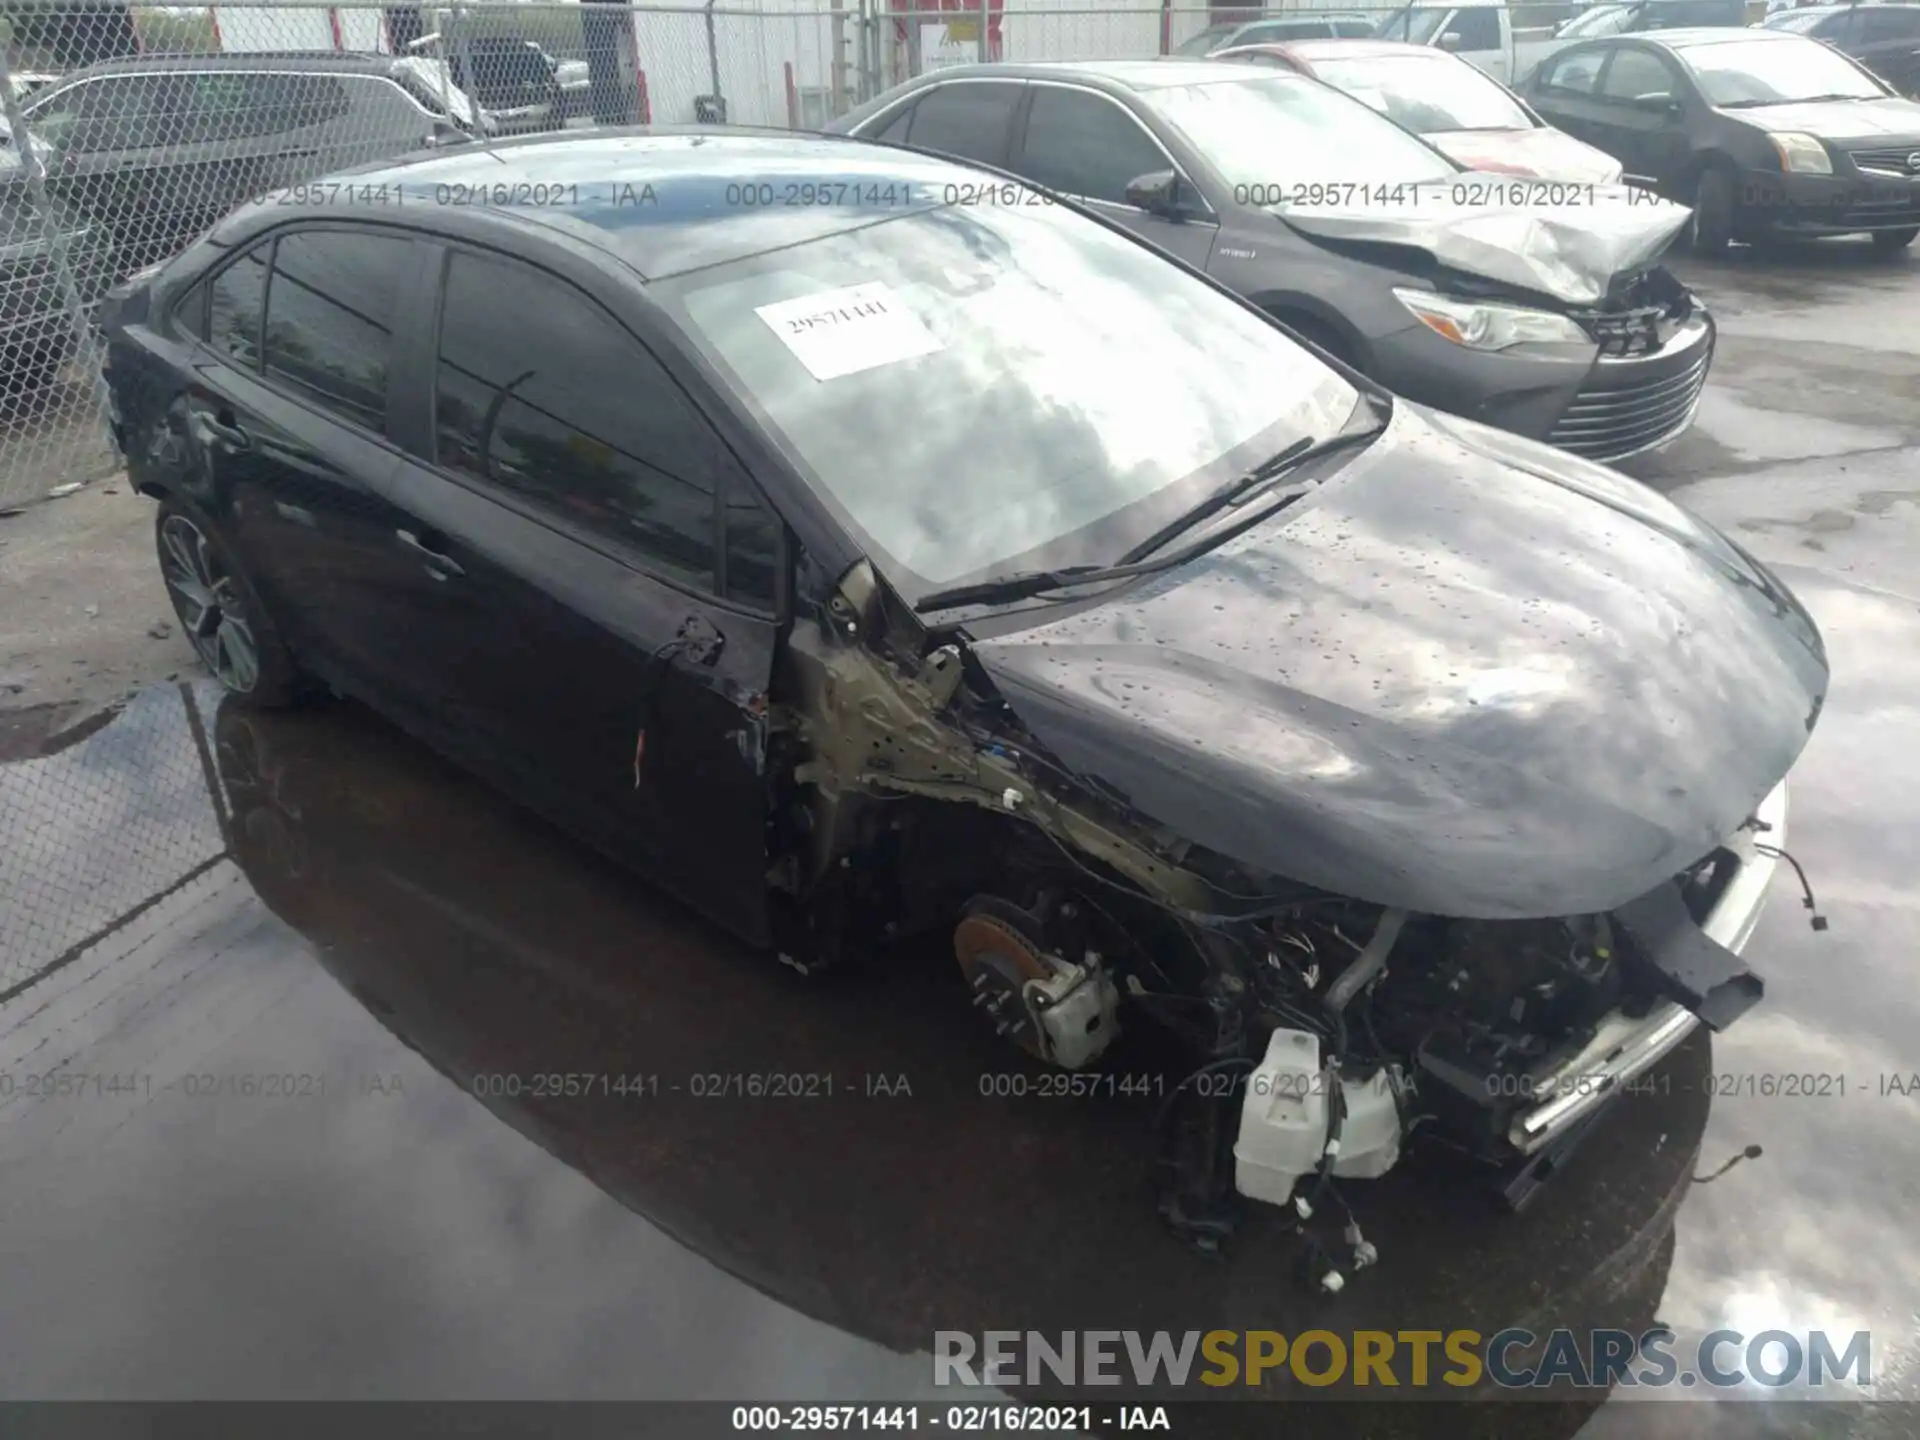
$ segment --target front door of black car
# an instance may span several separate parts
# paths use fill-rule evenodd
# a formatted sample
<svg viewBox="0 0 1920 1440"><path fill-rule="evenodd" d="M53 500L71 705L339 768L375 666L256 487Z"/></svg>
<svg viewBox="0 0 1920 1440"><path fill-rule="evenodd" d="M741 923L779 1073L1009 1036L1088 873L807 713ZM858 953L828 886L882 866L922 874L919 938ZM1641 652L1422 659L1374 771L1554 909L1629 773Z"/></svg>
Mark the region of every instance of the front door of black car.
<svg viewBox="0 0 1920 1440"><path fill-rule="evenodd" d="M1650 181L1655 189L1668 193L1682 182L1687 167L1686 116L1690 87L1670 64L1654 51L1633 44L1618 47L1600 75L1595 109L1604 138L1598 143L1622 162L1627 178Z"/></svg>
<svg viewBox="0 0 1920 1440"><path fill-rule="evenodd" d="M1611 131L1608 111L1597 95L1600 73L1610 50L1605 45L1586 45L1567 49L1542 61L1525 87L1527 98L1553 126L1622 159L1613 149L1616 140Z"/></svg>
<svg viewBox="0 0 1920 1440"><path fill-rule="evenodd" d="M429 293L405 316L419 338L408 365L418 384L409 409L418 424L390 492L404 520L384 542L388 611L410 722L531 805L623 861L647 870L743 935L764 940L764 714L777 634L779 528L715 433L651 353L582 289L532 264L476 251L448 250L437 324Z"/></svg>
<svg viewBox="0 0 1920 1440"><path fill-rule="evenodd" d="M1081 199L1108 218L1197 267L1206 268L1218 229L1189 183L1187 193L1197 201L1193 218L1177 220L1143 210L1127 200L1127 185L1142 176L1180 169L1162 145L1127 108L1100 91L1046 82L1034 82L1023 131L1009 168L1047 187Z"/></svg>

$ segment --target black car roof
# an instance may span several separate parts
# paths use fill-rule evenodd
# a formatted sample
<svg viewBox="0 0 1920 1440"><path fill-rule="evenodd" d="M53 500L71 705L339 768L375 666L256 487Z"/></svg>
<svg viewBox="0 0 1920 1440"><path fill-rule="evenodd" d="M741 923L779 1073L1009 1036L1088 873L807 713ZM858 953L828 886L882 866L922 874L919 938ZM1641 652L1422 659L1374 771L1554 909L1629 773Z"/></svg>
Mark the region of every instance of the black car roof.
<svg viewBox="0 0 1920 1440"><path fill-rule="evenodd" d="M742 128L636 128L529 137L485 146L476 143L408 159L377 162L346 172L349 194L380 197L365 208L370 219L437 205L555 229L612 253L644 278L655 279L743 258L951 203L959 186L1000 183L1002 178L940 157L855 138ZM241 213L287 214L270 202Z"/></svg>

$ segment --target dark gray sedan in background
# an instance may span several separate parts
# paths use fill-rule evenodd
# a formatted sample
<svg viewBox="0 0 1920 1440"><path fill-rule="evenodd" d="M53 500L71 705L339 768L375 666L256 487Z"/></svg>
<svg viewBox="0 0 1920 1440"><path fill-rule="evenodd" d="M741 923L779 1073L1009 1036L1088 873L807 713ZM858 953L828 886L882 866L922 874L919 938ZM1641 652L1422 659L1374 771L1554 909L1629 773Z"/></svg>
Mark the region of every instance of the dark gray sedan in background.
<svg viewBox="0 0 1920 1440"><path fill-rule="evenodd" d="M1522 86L1522 95L1555 126L1615 155L1652 192L1691 202L1691 245L1701 254L1721 251L1729 242L1866 233L1881 252L1895 254L1920 237L1920 103L1904 98L1856 62L1815 40L1778 30L1701 28L1577 45L1544 62Z"/></svg>
<svg viewBox="0 0 1920 1440"><path fill-rule="evenodd" d="M1362 103L1312 78L1228 62L1164 60L1074 64L977 65L942 69L898 87L835 121L830 129L991 165L1083 202L1173 256L1246 295L1304 339L1409 398L1607 462L1664 445L1688 429L1712 359L1715 326L1697 299L1656 261L1687 218L1684 211L1615 186L1549 183L1473 173ZM990 204L994 177L981 175L981 199Z"/></svg>

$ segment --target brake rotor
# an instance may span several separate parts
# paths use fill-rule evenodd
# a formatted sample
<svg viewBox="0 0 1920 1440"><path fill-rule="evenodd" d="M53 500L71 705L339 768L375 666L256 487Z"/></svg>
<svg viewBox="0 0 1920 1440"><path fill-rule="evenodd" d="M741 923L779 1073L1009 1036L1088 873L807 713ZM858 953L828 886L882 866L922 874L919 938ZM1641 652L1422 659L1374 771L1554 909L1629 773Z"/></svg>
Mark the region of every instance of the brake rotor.
<svg viewBox="0 0 1920 1440"><path fill-rule="evenodd" d="M999 1034L1042 1061L1049 1058L1036 1013L1024 995L1025 983L1048 978L1051 973L1037 946L1008 923L990 915L970 914L961 920L954 934L955 955L973 994L973 1004L982 1010Z"/></svg>

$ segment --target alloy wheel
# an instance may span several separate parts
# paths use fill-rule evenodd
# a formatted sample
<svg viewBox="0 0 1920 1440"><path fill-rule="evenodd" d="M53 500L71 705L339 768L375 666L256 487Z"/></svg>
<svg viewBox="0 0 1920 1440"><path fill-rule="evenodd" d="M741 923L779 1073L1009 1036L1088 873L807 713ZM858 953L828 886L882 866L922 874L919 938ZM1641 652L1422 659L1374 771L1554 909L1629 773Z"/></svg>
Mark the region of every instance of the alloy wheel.
<svg viewBox="0 0 1920 1440"><path fill-rule="evenodd" d="M220 555L194 521L182 514L169 515L161 526L162 572L179 618L198 654L222 685L238 695L253 691L260 674L259 649L236 579L221 563Z"/></svg>

